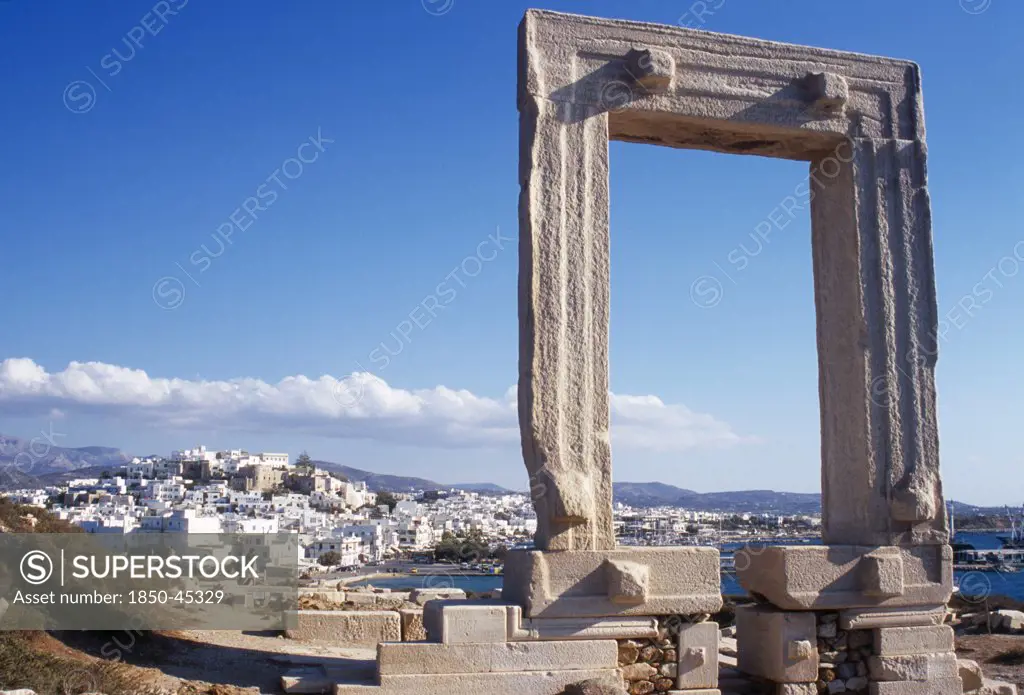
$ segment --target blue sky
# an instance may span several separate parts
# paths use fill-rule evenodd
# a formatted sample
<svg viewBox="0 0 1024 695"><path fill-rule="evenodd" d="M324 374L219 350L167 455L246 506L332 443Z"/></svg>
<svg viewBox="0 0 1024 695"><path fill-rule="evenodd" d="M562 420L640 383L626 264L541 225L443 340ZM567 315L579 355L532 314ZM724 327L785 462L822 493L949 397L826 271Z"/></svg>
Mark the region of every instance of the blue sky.
<svg viewBox="0 0 1024 695"><path fill-rule="evenodd" d="M450 482L491 481L526 488L509 391L517 379L516 246L517 198L516 26L528 4L506 0L398 0L377 3L166 0L70 2L0 2L0 55L6 66L0 124L0 232L4 252L0 288L5 307L0 352L0 432L30 438L52 427L62 445L112 444L133 453L160 453L194 444L309 453L359 467ZM797 218L727 279L719 269L760 223L808 174L804 163L612 143L612 335L613 447L617 480L659 480L703 491L745 488L818 490L819 446L809 215ZM941 452L947 496L975 503L1020 503L1023 456L1016 436L1020 418L1022 323L1024 236L1017 215L1022 164L1019 30L1024 6L1007 0L863 1L854 2L713 0L700 21L693 2L534 1L531 6L670 24L916 60L924 74L940 314L950 322L938 363ZM715 307L698 306L689 298L691 285L705 274L720 277L725 294ZM990 291L969 316L957 305L981 283ZM224 246L211 235L233 218L237 229ZM243 209L263 204L255 220Z"/></svg>

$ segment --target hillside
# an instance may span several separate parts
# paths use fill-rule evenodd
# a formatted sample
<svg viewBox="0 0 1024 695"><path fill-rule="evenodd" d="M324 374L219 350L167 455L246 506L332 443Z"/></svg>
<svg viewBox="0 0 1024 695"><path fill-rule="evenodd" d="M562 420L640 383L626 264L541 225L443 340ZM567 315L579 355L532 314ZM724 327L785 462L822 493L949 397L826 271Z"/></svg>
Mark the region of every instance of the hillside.
<svg viewBox="0 0 1024 695"><path fill-rule="evenodd" d="M9 499L0 499L0 533L82 533L82 528L56 517L50 512L34 507L12 503Z"/></svg>
<svg viewBox="0 0 1024 695"><path fill-rule="evenodd" d="M414 492L420 490L431 490L446 489L448 487L424 478L408 477L375 473L328 461L314 460L314 465L334 473L341 474L351 481L356 482L365 482L371 491Z"/></svg>
<svg viewBox="0 0 1024 695"><path fill-rule="evenodd" d="M26 439L0 434L0 485L9 485L14 481L54 474L67 473L93 467L117 468L132 459L117 448L94 446L67 448L51 443L41 436L34 439Z"/></svg>
<svg viewBox="0 0 1024 695"><path fill-rule="evenodd" d="M40 439L34 441L0 434L0 488L35 488L58 484L77 477L97 477L105 471L112 471L132 459L118 448L98 446L71 448L48 445ZM613 487L615 501L636 507L677 506L700 511L759 512L786 514L819 513L821 508L819 493L797 493L766 490L749 490L702 493L660 482L616 482ZM329 461L315 460L315 465L356 482L366 482L370 490L406 493L454 489L460 489L490 495L506 494L515 491L493 483L440 483L430 479L378 473ZM1003 508L985 508L952 501L957 515L1003 514Z"/></svg>
<svg viewBox="0 0 1024 695"><path fill-rule="evenodd" d="M457 489L486 494L502 494L513 492L503 487L492 483L439 483L432 480L422 478L380 474L328 461L317 460L313 463L318 467L343 475L351 481L358 482L366 482L371 491L412 492Z"/></svg>
<svg viewBox="0 0 1024 695"><path fill-rule="evenodd" d="M746 512L776 512L783 514L816 513L820 511L820 495L816 493L794 493L765 490L734 491L702 493L658 482L639 483L623 482L613 485L615 501L638 507L667 506L678 506L701 511Z"/></svg>

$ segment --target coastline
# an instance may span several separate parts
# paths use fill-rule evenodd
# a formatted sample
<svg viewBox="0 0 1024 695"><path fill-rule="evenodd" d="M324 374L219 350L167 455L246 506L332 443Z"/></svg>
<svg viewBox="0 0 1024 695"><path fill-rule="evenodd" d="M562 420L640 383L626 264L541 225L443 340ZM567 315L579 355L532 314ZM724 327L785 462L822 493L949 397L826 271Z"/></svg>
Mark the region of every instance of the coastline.
<svg viewBox="0 0 1024 695"><path fill-rule="evenodd" d="M374 574L362 575L340 579L338 583L338 587L347 587L355 583L373 580L383 578L390 578L412 576L405 573L392 573L380 572Z"/></svg>

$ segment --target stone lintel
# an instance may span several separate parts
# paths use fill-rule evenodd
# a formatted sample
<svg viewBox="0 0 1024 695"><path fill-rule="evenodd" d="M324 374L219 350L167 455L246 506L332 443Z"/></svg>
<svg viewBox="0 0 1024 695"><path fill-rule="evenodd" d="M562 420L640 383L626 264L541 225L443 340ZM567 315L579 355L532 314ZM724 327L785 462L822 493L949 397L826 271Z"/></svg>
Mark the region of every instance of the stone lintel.
<svg viewBox="0 0 1024 695"><path fill-rule="evenodd" d="M657 618L642 616L593 618L555 618L521 619L521 607L515 606L515 618L510 622L509 641L516 641L631 639L656 639L659 635Z"/></svg>
<svg viewBox="0 0 1024 695"><path fill-rule="evenodd" d="M523 606L526 618L572 618L681 615L715 612L721 608L719 552L713 548L676 547L644 548L622 547L614 550L592 551L511 551L506 558L503 600ZM630 589L627 603L619 593L629 582L623 583L620 571L613 567L628 567L632 576L643 576L644 593Z"/></svg>
<svg viewBox="0 0 1024 695"><path fill-rule="evenodd" d="M736 561L738 580L748 591L763 596L774 605L787 610L813 610L864 607L894 607L944 604L952 594L952 549L948 546L921 545L907 547L885 546L878 547L830 545L826 546L783 546L748 549L737 553Z"/></svg>
<svg viewBox="0 0 1024 695"><path fill-rule="evenodd" d="M854 630L873 629L889 627L905 627L941 625L945 619L948 609L943 605L900 608L866 609L848 609L840 612L839 625L843 630Z"/></svg>

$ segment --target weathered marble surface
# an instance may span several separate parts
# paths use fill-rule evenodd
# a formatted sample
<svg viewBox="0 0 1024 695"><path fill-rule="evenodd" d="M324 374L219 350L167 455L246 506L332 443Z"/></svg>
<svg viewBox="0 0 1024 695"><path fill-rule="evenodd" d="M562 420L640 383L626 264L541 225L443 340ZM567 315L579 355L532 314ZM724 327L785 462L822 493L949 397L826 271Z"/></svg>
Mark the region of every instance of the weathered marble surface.
<svg viewBox="0 0 1024 695"><path fill-rule="evenodd" d="M938 467L934 380L937 323L924 123L918 66L910 62L663 26L530 10L520 27L520 374L518 390L522 446L538 517L537 547L542 550L611 550L616 545L611 520L612 484L608 401L609 247L608 140L613 139L809 161L821 404L824 535L827 543L850 545L944 544L948 538Z"/></svg>

